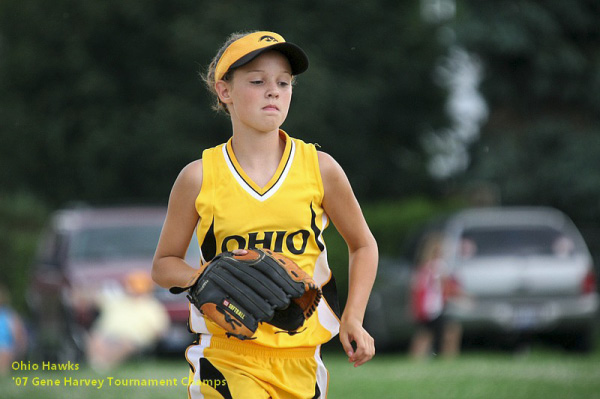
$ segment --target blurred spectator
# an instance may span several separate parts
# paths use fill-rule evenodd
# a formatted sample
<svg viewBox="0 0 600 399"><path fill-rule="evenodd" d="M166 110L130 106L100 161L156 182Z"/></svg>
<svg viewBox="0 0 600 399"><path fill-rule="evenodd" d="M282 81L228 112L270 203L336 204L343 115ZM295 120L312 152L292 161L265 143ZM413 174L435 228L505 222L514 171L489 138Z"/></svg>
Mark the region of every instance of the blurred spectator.
<svg viewBox="0 0 600 399"><path fill-rule="evenodd" d="M559 257L567 257L572 255L575 249L575 245L573 241L568 237L564 236L560 236L553 242L552 246L552 250L555 255Z"/></svg>
<svg viewBox="0 0 600 399"><path fill-rule="evenodd" d="M447 281L443 274L445 270L444 263L442 259L443 237L435 232L426 237L418 259L418 266L412 282L412 302L413 314L418 325L412 340L410 351L411 356L417 359L421 359L429 356L433 353L440 353L444 356L456 356L460 350L460 342L462 338L462 330L460 324L444 317L444 308L448 289L455 290L451 280ZM453 291L452 296L457 294Z"/></svg>
<svg viewBox="0 0 600 399"><path fill-rule="evenodd" d="M460 242L460 255L463 260L465 260L473 258L477 252L477 246L475 242L471 239L463 237Z"/></svg>
<svg viewBox="0 0 600 399"><path fill-rule="evenodd" d="M87 355L90 366L98 370L105 370L115 367L130 357L151 349L166 332L170 323L168 313L162 304L152 294L154 285L149 273L138 271L128 275L123 283L125 290L122 295L110 295L99 300L99 315L91 329L87 349Z"/></svg>
<svg viewBox="0 0 600 399"><path fill-rule="evenodd" d="M10 299L8 291L4 286L0 285L0 377L5 375L10 371L12 362L25 353L27 344L27 334L23 323L20 317L10 306Z"/></svg>

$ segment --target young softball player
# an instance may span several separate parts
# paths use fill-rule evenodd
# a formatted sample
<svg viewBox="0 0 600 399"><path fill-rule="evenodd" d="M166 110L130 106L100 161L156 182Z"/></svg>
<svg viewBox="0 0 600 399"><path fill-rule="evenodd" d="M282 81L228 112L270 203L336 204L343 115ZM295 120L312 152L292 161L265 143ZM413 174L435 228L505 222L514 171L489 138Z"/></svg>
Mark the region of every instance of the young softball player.
<svg viewBox="0 0 600 399"><path fill-rule="evenodd" d="M294 77L308 69L308 58L302 50L276 33L261 31L247 34L234 34L226 41L209 66L205 81L215 96L215 107L230 116L233 134L226 143L204 151L201 159L188 164L177 177L170 196L168 210L153 264L153 279L163 287L184 286L197 271L183 260L192 235L196 232L203 262L208 262L219 253L233 250L243 254L246 248L267 248L287 256L309 274L322 289L323 297L314 315L308 319L298 333L288 334L266 323L260 324L252 341L227 337L224 330L201 314L194 306L190 307L190 329L200 337L185 353L191 368L188 390L190 398L323 398L327 397L328 375L320 356L320 346L338 334L351 363L356 367L370 360L375 352L373 339L362 326L364 313L376 273L378 259L377 244L368 227L345 173L331 156L281 130L290 106ZM349 250L349 293L344 313L340 316L334 279L328 265L323 232L331 219L346 242Z"/></svg>

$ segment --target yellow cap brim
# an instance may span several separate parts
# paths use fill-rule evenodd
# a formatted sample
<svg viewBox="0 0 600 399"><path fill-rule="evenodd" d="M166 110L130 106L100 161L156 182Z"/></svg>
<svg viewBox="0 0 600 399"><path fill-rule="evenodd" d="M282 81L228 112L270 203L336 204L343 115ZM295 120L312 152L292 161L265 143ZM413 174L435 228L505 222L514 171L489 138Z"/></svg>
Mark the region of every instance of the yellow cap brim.
<svg viewBox="0 0 600 399"><path fill-rule="evenodd" d="M224 52L217 64L215 71L215 80L221 80L228 71L246 64L250 62L264 52L273 50L282 53L289 61L292 71L292 75L297 75L307 70L309 63L308 58L304 51L297 45L285 41L282 36L273 32L261 31L249 34L231 43Z"/></svg>

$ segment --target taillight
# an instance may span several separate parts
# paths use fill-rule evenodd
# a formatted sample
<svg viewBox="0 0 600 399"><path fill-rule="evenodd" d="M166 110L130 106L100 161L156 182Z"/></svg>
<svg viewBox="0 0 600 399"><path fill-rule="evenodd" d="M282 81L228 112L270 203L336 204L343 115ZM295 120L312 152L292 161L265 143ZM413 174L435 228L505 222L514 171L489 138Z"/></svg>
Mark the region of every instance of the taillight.
<svg viewBox="0 0 600 399"><path fill-rule="evenodd" d="M596 291L596 277L593 268L588 271L588 272L582 282L582 293L587 294L588 294L592 293Z"/></svg>

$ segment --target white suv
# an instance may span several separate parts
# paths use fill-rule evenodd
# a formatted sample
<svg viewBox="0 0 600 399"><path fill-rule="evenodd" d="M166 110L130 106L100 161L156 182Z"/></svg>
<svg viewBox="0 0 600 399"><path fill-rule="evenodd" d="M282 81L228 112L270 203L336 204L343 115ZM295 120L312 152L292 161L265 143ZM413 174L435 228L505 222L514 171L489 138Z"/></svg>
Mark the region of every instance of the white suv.
<svg viewBox="0 0 600 399"><path fill-rule="evenodd" d="M592 258L581 235L568 217L556 209L538 207L532 208L500 207L469 209L455 214L444 225L443 232L445 236L444 257L448 268L447 273L463 294L450 299L446 311L448 316L460 320L466 332L482 334L486 332L528 334L547 334L558 338L558 342L570 349L585 351L591 350L593 345L593 327L596 320L599 301Z"/></svg>

